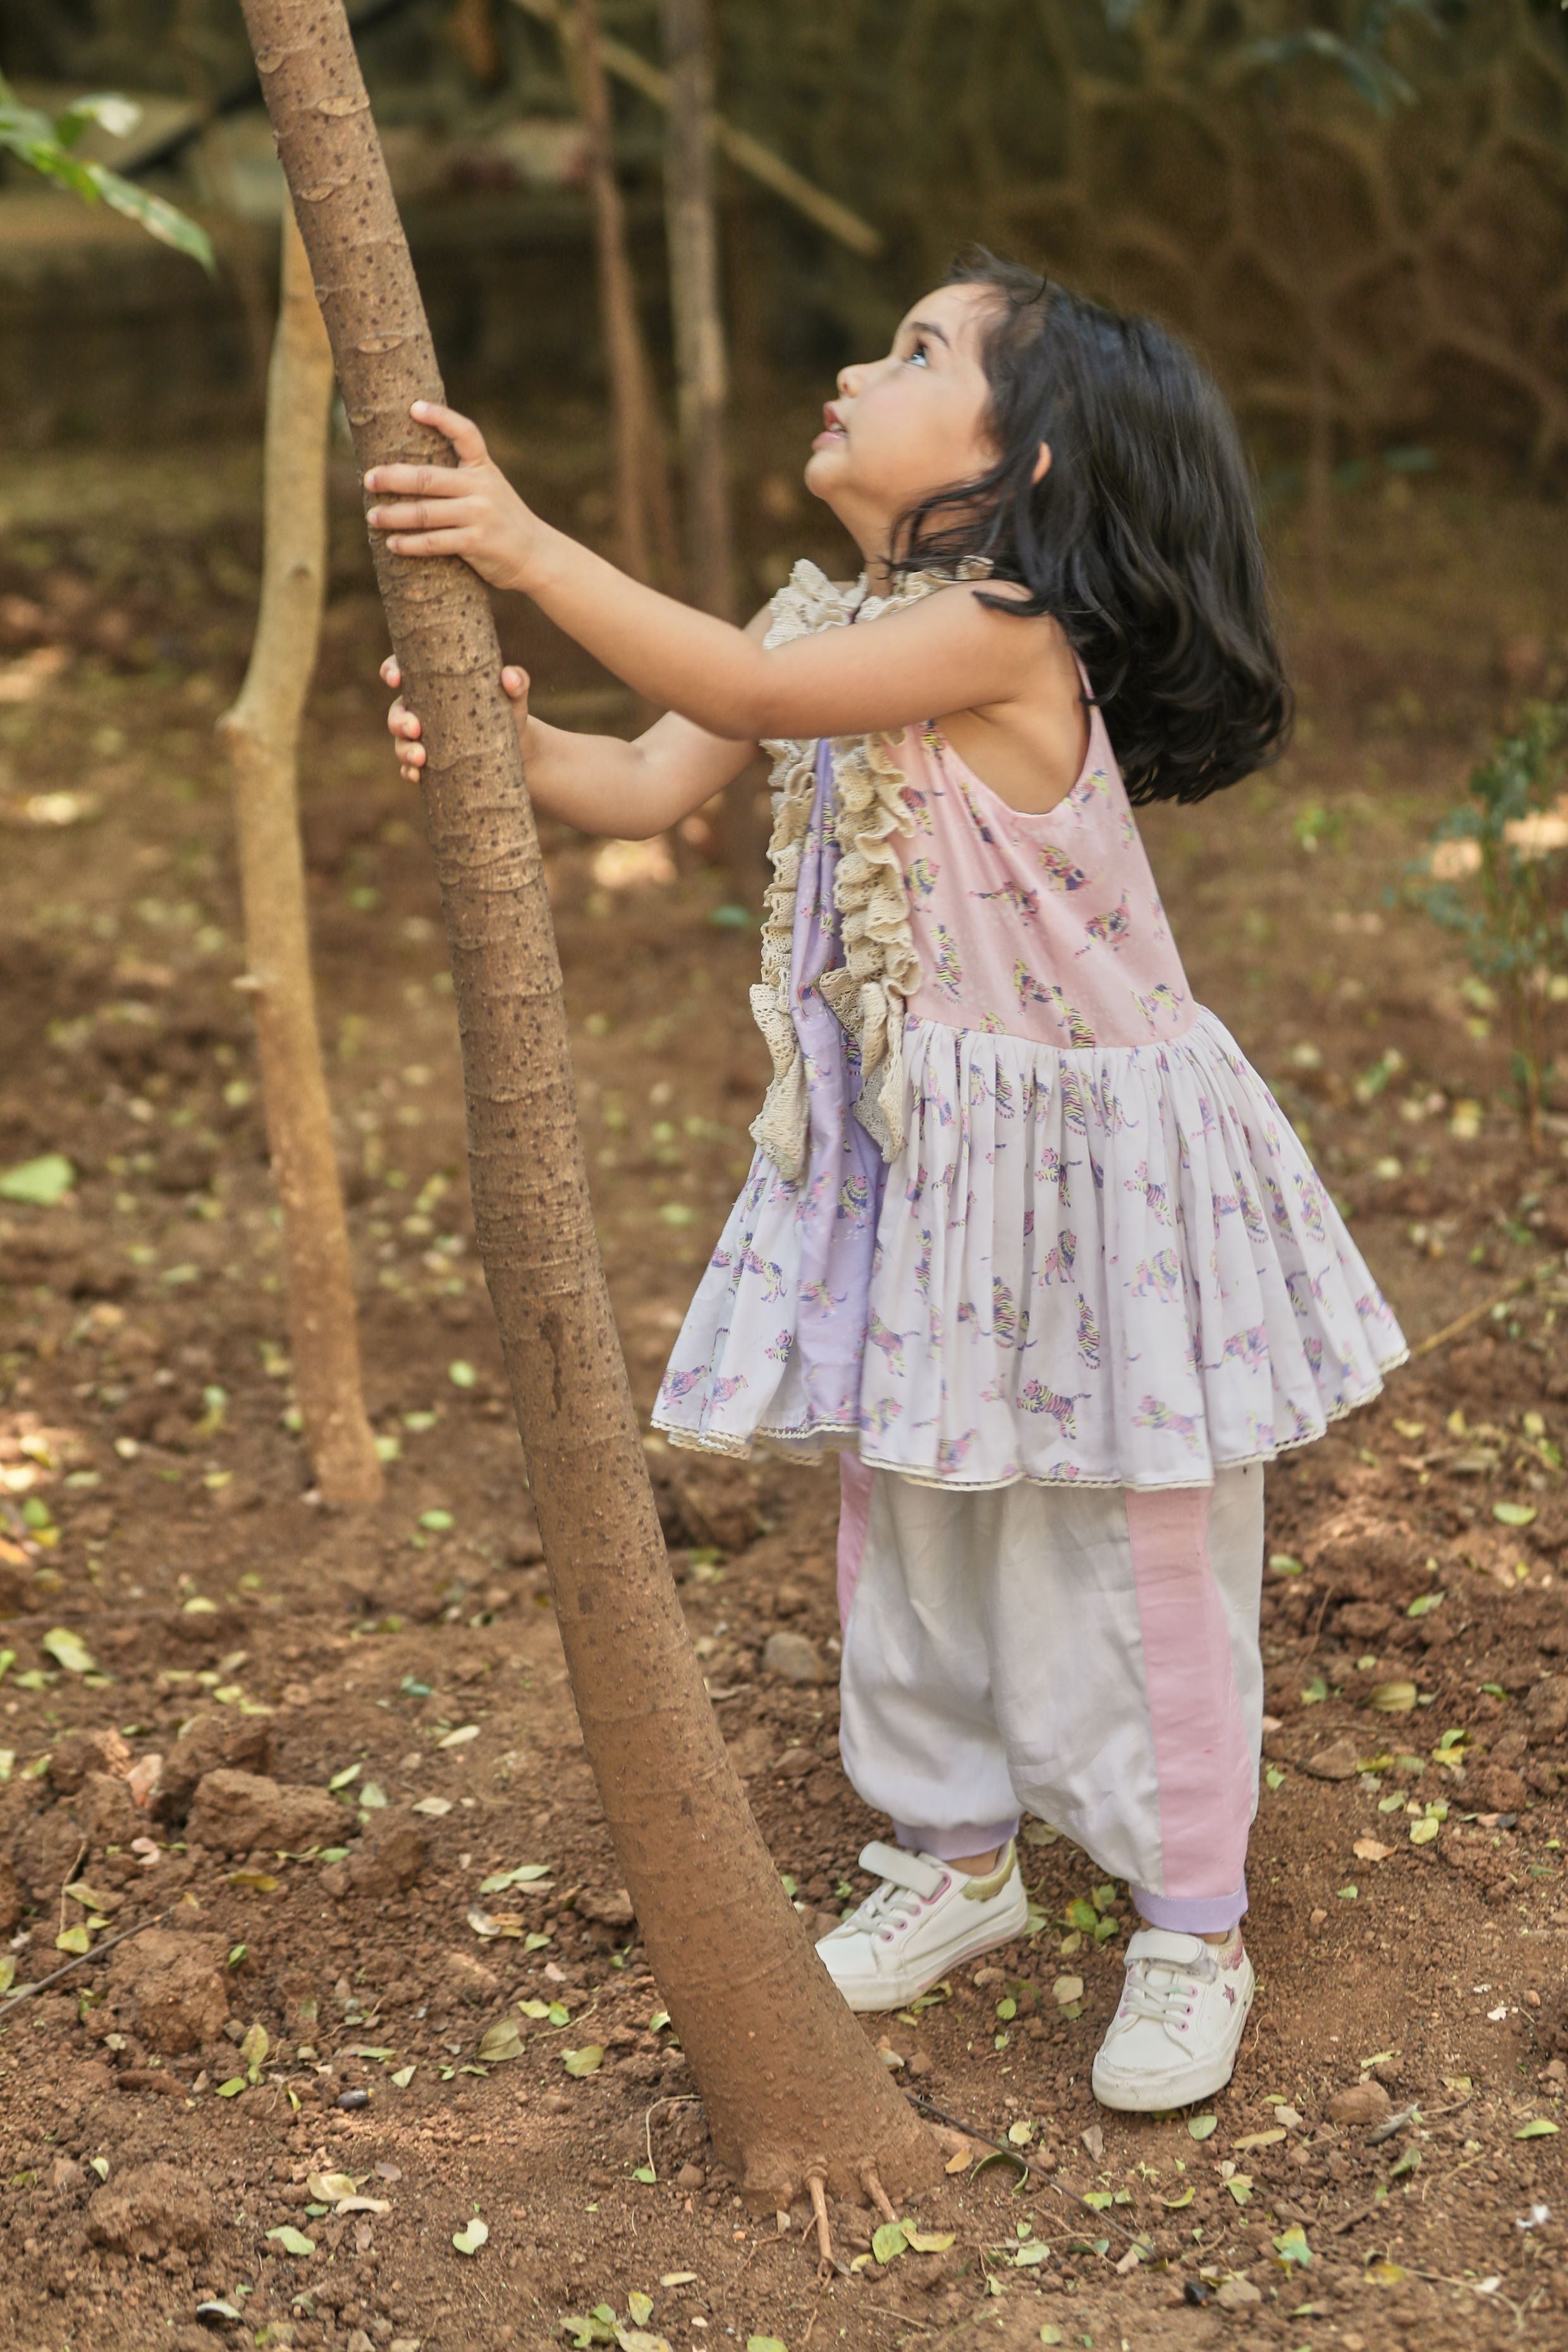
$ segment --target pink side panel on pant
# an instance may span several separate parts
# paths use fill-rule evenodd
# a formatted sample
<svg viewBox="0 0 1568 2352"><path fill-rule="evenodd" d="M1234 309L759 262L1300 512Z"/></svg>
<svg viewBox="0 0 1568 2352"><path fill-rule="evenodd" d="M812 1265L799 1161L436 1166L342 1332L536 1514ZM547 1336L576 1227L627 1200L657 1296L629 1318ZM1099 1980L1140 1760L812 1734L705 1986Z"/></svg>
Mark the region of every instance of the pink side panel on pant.
<svg viewBox="0 0 1568 2352"><path fill-rule="evenodd" d="M1208 1526L1213 1489L1127 1491L1125 1500L1157 1773L1165 1896L1213 1896L1236 1888L1244 1877L1251 1791L1250 1769L1226 1621L1209 1556Z"/></svg>
<svg viewBox="0 0 1568 2352"><path fill-rule="evenodd" d="M866 1547L875 1470L847 1452L840 1454L841 1508L837 1553L837 1591L842 1634L847 1629Z"/></svg>

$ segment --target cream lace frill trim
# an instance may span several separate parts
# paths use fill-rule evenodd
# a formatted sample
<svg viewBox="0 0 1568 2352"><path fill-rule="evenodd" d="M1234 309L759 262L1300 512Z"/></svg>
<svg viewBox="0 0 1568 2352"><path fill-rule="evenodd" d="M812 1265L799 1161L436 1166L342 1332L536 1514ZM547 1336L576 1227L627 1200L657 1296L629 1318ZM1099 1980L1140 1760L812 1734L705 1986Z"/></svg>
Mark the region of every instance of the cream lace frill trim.
<svg viewBox="0 0 1568 2352"><path fill-rule="evenodd" d="M841 856L834 890L846 961L821 976L818 991L858 1047L862 1073L856 1114L889 1163L903 1146L903 1025L905 1003L919 984L920 966L910 927L900 867L889 836L912 825L900 796L905 780L889 748L895 737L875 734L831 740L836 786L835 834ZM803 1053L792 1016L791 971L796 893L815 790L816 740L771 740L774 817L768 854L774 876L764 895L760 982L750 990L752 1012L773 1059L773 1076L750 1134L786 1179L797 1182L805 1172L809 1127L808 1094ZM865 578L841 589L810 561L797 562L788 584L775 595L765 646L771 649L831 627L864 623L963 579L982 577L990 566L974 558L952 572L931 571L905 575L885 598L868 595Z"/></svg>

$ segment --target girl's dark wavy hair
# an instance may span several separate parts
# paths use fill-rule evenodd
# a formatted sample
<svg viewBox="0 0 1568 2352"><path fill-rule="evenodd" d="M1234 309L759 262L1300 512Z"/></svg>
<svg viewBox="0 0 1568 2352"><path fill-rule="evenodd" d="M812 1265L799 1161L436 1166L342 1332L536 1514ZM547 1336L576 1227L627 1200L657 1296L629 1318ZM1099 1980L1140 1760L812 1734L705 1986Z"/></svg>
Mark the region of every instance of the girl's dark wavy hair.
<svg viewBox="0 0 1568 2352"><path fill-rule="evenodd" d="M998 298L984 331L983 361L991 388L990 434L1000 456L985 474L927 498L900 519L892 545L894 571L952 567L967 556L988 558L995 578L1025 585L1027 599L984 598L1009 614L1054 615L1085 666L1132 802L1197 802L1276 757L1289 733L1293 704L1273 630L1249 471L1231 411L1210 376L1181 342L1148 318L1118 314L980 247L956 260L945 283L984 286ZM1032 475L1042 440L1053 459L1039 483Z"/></svg>

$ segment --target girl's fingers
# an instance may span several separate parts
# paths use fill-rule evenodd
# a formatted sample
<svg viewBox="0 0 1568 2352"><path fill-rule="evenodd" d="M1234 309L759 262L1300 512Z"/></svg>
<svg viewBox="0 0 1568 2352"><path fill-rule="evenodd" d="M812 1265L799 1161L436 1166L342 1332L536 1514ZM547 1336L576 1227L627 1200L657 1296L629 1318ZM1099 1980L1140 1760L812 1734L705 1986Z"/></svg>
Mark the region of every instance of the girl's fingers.
<svg viewBox="0 0 1568 2352"><path fill-rule="evenodd" d="M525 698L529 691L530 677L526 671L516 666L508 665L502 667L501 680L505 693L514 700Z"/></svg>
<svg viewBox="0 0 1568 2352"><path fill-rule="evenodd" d="M374 495L397 497L466 497L475 488L460 467L396 465L375 468L363 478L363 488Z"/></svg>
<svg viewBox="0 0 1568 2352"><path fill-rule="evenodd" d="M461 530L419 530L388 537L385 541L388 551L401 556L462 555L467 541L467 534Z"/></svg>
<svg viewBox="0 0 1568 2352"><path fill-rule="evenodd" d="M373 508L367 511L366 520L369 528L383 531L427 530L433 527L447 530L463 527L454 510L444 510L425 499L419 498L409 502Z"/></svg>
<svg viewBox="0 0 1568 2352"><path fill-rule="evenodd" d="M443 404L421 401L413 404L411 413L418 422L433 426L448 439L456 450L462 465L477 465L485 462L488 453L482 434L473 422L459 413Z"/></svg>
<svg viewBox="0 0 1568 2352"><path fill-rule="evenodd" d="M381 667L380 675L383 683L395 691L400 688L402 682L400 670L395 657L389 656Z"/></svg>

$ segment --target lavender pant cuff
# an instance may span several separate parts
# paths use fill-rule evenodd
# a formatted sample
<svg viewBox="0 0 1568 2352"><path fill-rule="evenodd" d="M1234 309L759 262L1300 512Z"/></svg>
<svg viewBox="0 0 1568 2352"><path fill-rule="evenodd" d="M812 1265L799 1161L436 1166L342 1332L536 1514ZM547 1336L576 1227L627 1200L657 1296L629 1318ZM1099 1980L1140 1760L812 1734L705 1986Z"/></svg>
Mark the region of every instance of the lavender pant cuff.
<svg viewBox="0 0 1568 2352"><path fill-rule="evenodd" d="M1248 1908L1246 1878L1232 1895L1187 1897L1166 1897L1132 1885L1130 1889L1131 1897L1144 1924L1172 1932L1198 1935L1220 1933L1237 1925Z"/></svg>
<svg viewBox="0 0 1568 2352"><path fill-rule="evenodd" d="M963 1823L948 1828L925 1828L893 1822L897 1844L908 1851L928 1853L945 1862L979 1854L1002 1847L1017 1833L1021 1817L1016 1815L1004 1821L986 1824Z"/></svg>

